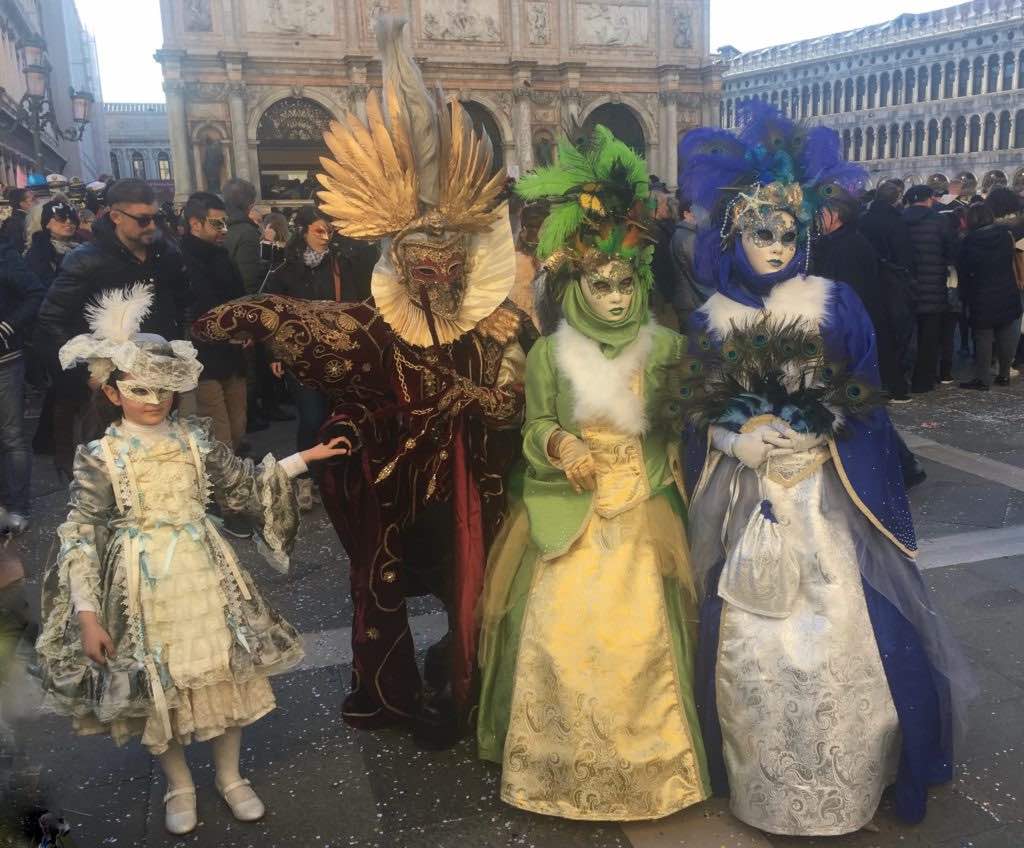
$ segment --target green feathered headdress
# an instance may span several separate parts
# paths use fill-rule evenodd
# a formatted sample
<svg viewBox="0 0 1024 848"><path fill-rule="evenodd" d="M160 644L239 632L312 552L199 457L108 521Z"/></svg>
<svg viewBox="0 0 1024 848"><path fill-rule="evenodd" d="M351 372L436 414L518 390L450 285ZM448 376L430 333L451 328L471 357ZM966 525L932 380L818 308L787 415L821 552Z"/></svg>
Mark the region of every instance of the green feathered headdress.
<svg viewBox="0 0 1024 848"><path fill-rule="evenodd" d="M571 277L617 258L632 265L636 285L649 288L653 282L651 267L654 249L651 233L652 203L646 161L601 125L597 125L590 140L577 147L564 136L558 143L556 164L540 168L517 180L515 192L527 202L548 201L551 208L539 232L537 254L552 276Z"/></svg>

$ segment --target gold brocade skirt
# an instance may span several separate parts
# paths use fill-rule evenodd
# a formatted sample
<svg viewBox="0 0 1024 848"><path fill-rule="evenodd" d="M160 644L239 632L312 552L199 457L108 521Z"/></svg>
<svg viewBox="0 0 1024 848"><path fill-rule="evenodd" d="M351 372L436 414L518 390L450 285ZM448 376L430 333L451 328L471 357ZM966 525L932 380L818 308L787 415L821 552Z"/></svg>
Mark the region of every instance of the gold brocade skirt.
<svg viewBox="0 0 1024 848"><path fill-rule="evenodd" d="M655 497L609 519L593 515L583 533L565 555L537 565L522 627L508 731L505 739L501 796L506 803L530 811L572 819L627 820L661 818L709 796L703 752L692 698L693 600L677 578L688 562L680 519L665 498Z"/></svg>

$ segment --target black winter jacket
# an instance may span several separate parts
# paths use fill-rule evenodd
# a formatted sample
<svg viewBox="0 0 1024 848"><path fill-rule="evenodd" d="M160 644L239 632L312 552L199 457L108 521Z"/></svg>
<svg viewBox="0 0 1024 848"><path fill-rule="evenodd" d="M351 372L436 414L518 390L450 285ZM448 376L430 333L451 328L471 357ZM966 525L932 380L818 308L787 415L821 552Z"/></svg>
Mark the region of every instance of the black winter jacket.
<svg viewBox="0 0 1024 848"><path fill-rule="evenodd" d="M21 356L27 337L31 332L36 315L45 293L45 289L35 274L30 271L17 249L5 242L0 242L0 364Z"/></svg>
<svg viewBox="0 0 1024 848"><path fill-rule="evenodd" d="M971 325L977 329L987 329L1001 326L1020 317L1022 313L1020 294L1016 284L1012 262L1015 249L1012 236L1006 227L992 224L967 233L962 243L957 264L961 296L968 302Z"/></svg>
<svg viewBox="0 0 1024 848"><path fill-rule="evenodd" d="M226 302L245 295L243 280L231 260L225 248L206 242L187 233L182 239L180 245L185 265L188 271L191 295L188 313L190 318L196 317ZM200 361L204 367L200 379L219 380L234 376L244 376L246 369L245 354L240 346L227 343L196 343Z"/></svg>
<svg viewBox="0 0 1024 848"><path fill-rule="evenodd" d="M334 268L340 276L342 302L357 302L369 298L372 273L379 254L375 246L364 242L336 237L330 252L318 266L310 268L303 262L303 253L290 250L285 263L273 271L265 287L266 292L313 300L335 300Z"/></svg>
<svg viewBox="0 0 1024 848"><path fill-rule="evenodd" d="M45 288L49 287L57 275L67 254L58 253L49 234L45 229L33 234L28 252L24 255L28 266L40 279ZM72 249L77 246L78 242L74 242Z"/></svg>
<svg viewBox="0 0 1024 848"><path fill-rule="evenodd" d="M264 281L268 268L267 263L260 259L260 246L261 237L260 228L250 220L247 214L231 213L228 217L228 229L224 247L243 281L246 293L252 294L257 293ZM197 311L196 316L203 313Z"/></svg>
<svg viewBox="0 0 1024 848"><path fill-rule="evenodd" d="M900 267L910 273L913 262L913 252L910 242L909 229L899 210L890 205L875 202L862 217L858 224L859 231L871 244L878 258Z"/></svg>
<svg viewBox="0 0 1024 848"><path fill-rule="evenodd" d="M5 243L15 248L21 254L25 253L26 243L27 212L19 208L14 210L0 228L0 243Z"/></svg>
<svg viewBox="0 0 1024 848"><path fill-rule="evenodd" d="M955 261L955 240L949 224L936 211L924 206L912 206L904 210L903 217L909 229L910 243L913 250L913 263L911 268L913 304L917 315L937 314L949 311L949 299L947 289L948 266Z"/></svg>
<svg viewBox="0 0 1024 848"><path fill-rule="evenodd" d="M59 348L73 336L90 331L84 313L86 305L102 292L139 283L151 284L154 289L154 300L150 313L143 323L141 331L156 333L169 340L186 338L185 315L189 293L187 272L177 249L160 240L150 246L146 261L141 263L118 239L109 216L104 216L93 225L94 239L67 255L40 308L37 326L37 348L55 367Z"/></svg>

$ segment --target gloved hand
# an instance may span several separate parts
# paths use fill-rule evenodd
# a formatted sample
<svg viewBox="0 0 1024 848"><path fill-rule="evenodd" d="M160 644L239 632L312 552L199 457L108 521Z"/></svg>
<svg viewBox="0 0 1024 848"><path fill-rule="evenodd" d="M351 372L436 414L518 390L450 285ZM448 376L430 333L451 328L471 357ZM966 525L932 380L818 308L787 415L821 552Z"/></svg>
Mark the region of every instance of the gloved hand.
<svg viewBox="0 0 1024 848"><path fill-rule="evenodd" d="M712 427L712 442L715 448L736 459L747 467L756 470L771 456L792 452L790 441L787 437L770 426L765 425L747 433L734 433L720 427Z"/></svg>
<svg viewBox="0 0 1024 848"><path fill-rule="evenodd" d="M559 430L548 441L549 454L553 456L575 491L578 493L584 490L593 491L596 485L594 462L589 450L583 441L567 431Z"/></svg>
<svg viewBox="0 0 1024 848"><path fill-rule="evenodd" d="M799 453L811 450L826 443L828 439L824 436L810 433L800 433L786 426L779 434L785 442L785 446L789 448L795 453Z"/></svg>

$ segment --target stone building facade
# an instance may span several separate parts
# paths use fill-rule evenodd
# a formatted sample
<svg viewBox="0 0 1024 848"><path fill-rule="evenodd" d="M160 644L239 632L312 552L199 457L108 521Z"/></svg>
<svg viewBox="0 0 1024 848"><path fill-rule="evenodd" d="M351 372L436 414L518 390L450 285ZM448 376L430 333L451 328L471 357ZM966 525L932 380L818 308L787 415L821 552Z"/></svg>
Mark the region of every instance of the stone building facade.
<svg viewBox="0 0 1024 848"><path fill-rule="evenodd" d="M104 103L103 118L110 148L109 159L109 173L116 179L134 177L150 182L160 195L166 195L168 200L174 194L173 171L166 105L161 103Z"/></svg>
<svg viewBox="0 0 1024 848"><path fill-rule="evenodd" d="M197 188L216 188L231 175L259 184L264 197L308 197L308 170L318 168L324 126L351 110L362 115L366 93L380 81L373 30L374 19L386 13L408 17L407 37L429 83L440 82L450 98L458 99L492 140L498 160L516 174L548 160L561 127L604 121L647 156L653 172L674 183L677 139L687 128L716 119L721 66L709 57L709 0L274 0L161 0L165 46L156 54L163 67L175 184L178 199Z"/></svg>
<svg viewBox="0 0 1024 848"><path fill-rule="evenodd" d="M722 126L733 127L741 102L755 97L776 105L789 116L834 127L842 137L848 159L863 162L875 183L896 176L910 183L921 183L935 173L951 178L964 172L973 174L981 186L1004 181L1024 186L1024 0L974 0L931 12L902 15L886 23L733 56L724 75L719 119Z"/></svg>

